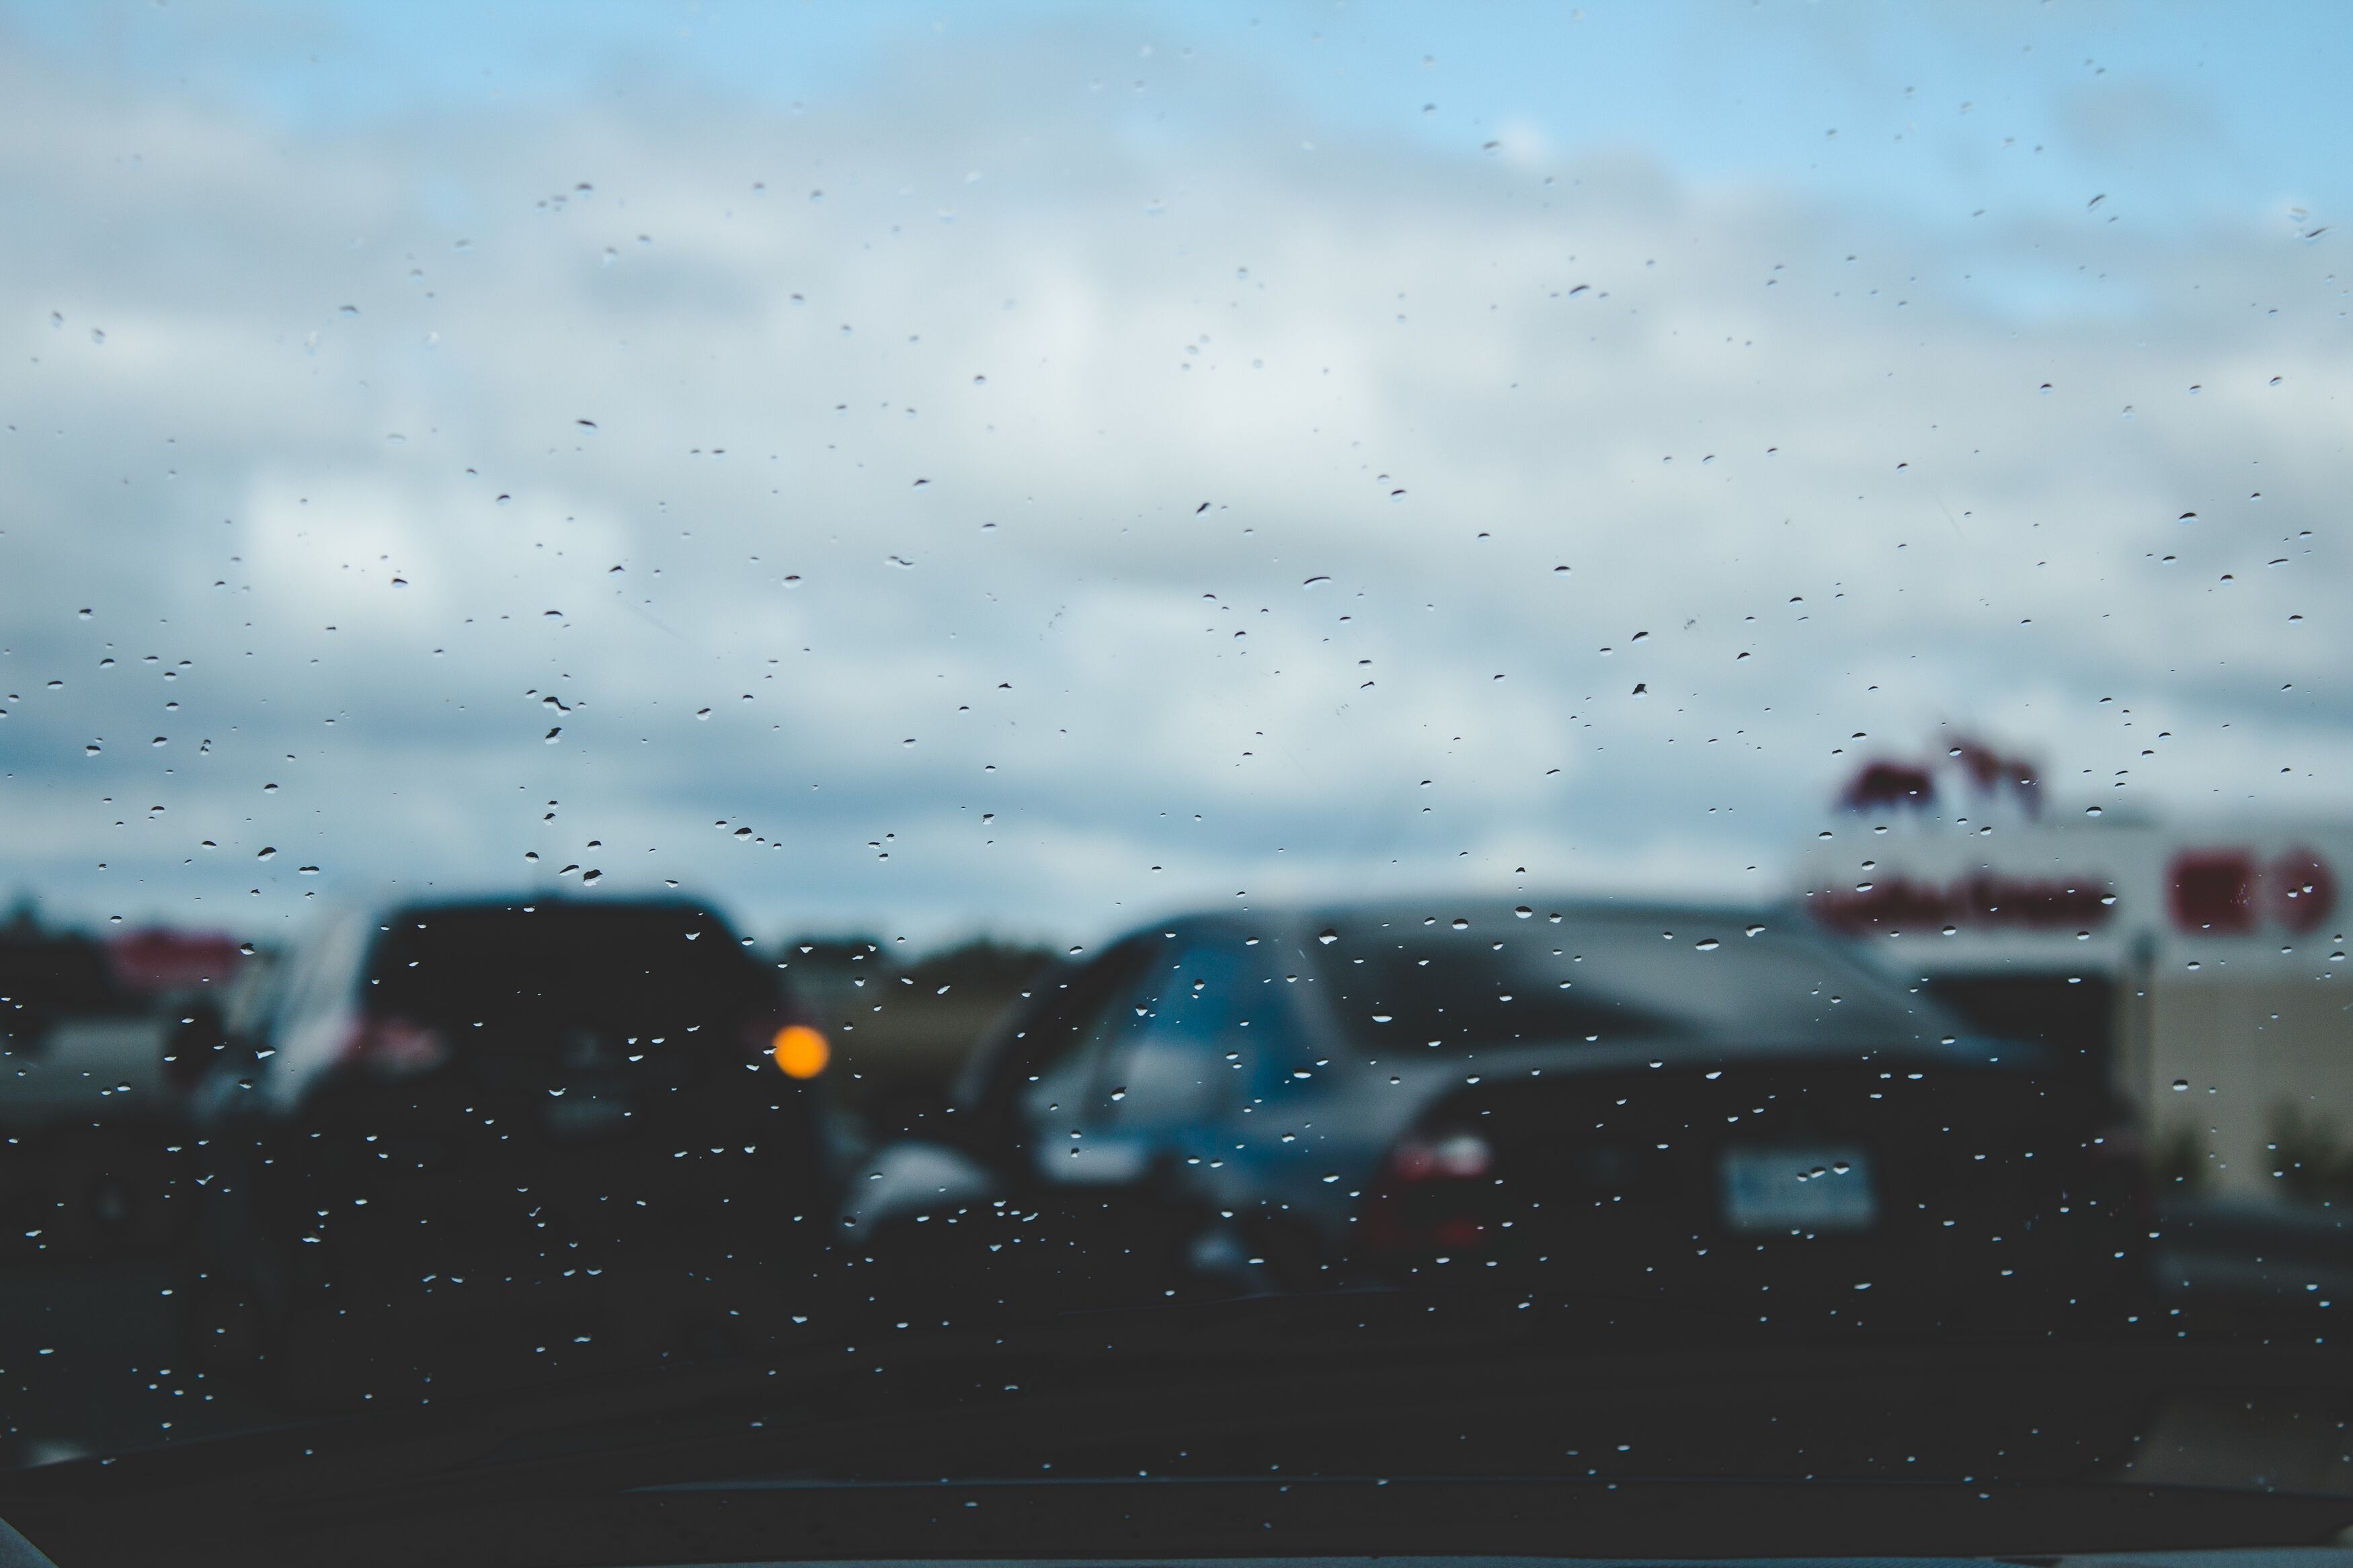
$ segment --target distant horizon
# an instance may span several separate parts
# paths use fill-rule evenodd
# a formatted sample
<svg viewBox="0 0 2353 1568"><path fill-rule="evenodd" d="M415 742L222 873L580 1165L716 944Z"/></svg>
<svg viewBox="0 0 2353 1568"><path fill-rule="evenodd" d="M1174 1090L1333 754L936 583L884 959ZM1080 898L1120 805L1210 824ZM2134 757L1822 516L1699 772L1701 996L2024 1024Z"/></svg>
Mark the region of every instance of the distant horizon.
<svg viewBox="0 0 2353 1568"><path fill-rule="evenodd" d="M1430 902L1436 913L1443 903L1506 900L1735 911L1804 910L1811 884L1801 872L1826 847L1804 839L1792 846L1782 879L1751 897L1625 884L1418 885L1343 900L1301 897L1159 906L1088 931L1035 929L981 923L917 933L893 931L884 922L758 928L742 920L724 898L688 886L483 889L332 900L269 938L274 949L299 942L312 926L340 911L401 904L678 901L709 907L762 952L780 952L799 942L840 945L867 942L894 962L917 963L972 946L987 943L1065 957L1154 922L1221 912L1301 915L1335 909ZM2133 829L2159 831L2178 838L2353 835L2353 812L2325 816L2215 814L2175 816L2131 806L2087 816L2013 816L1995 827L1994 848L2018 833L2057 829L2089 835ZM252 941L258 933L232 921L59 918L45 901L26 892L0 900L0 930L17 920L29 904L42 931L111 939L149 932ZM1874 816L1851 812L1835 820L1858 830L1852 837L1829 830L1870 858L1955 834L1961 842L1982 842L1961 830L1969 819L1943 817L1931 810Z"/></svg>

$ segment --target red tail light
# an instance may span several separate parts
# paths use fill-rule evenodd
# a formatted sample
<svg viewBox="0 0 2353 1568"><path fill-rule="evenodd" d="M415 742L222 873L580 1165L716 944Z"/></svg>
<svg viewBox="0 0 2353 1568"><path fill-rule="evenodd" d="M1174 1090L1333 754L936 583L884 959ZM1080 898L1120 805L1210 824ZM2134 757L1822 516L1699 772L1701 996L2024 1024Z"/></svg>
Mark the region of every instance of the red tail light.
<svg viewBox="0 0 2353 1568"><path fill-rule="evenodd" d="M353 1027L343 1047L342 1058L345 1063L359 1066L377 1076L394 1079L414 1077L441 1066L449 1057L448 1046L438 1031L401 1017L363 1016Z"/></svg>
<svg viewBox="0 0 2353 1568"><path fill-rule="evenodd" d="M1496 1238L1493 1218L1493 1149L1476 1133L1411 1134L1393 1148L1385 1161L1379 1184L1367 1197L1361 1217L1366 1240L1373 1248L1396 1253L1467 1254L1486 1250Z"/></svg>
<svg viewBox="0 0 2353 1568"><path fill-rule="evenodd" d="M1424 1182L1473 1180L1490 1175L1493 1166L1493 1151L1484 1140L1472 1133L1457 1133L1435 1139L1409 1138L1393 1149L1388 1163L1390 1171L1400 1181L1409 1184Z"/></svg>

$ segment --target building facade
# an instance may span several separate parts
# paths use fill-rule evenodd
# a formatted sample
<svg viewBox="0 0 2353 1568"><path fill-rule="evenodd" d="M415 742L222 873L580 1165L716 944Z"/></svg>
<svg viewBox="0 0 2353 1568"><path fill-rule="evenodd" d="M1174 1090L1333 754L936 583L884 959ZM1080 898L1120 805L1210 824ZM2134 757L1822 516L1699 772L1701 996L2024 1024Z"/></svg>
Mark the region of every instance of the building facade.
<svg viewBox="0 0 2353 1568"><path fill-rule="evenodd" d="M1856 800L1860 777L1841 819L1805 851L1799 870L1800 901L1820 925L1860 940L1880 964L1945 1000L1987 1032L2040 1040L2084 1073L2104 1079L2133 1106L2159 1170L2223 1193L2310 1194L2353 1191L2353 985L2347 975L2348 877L2353 877L2353 822L2259 821L2168 824L2092 815L2049 821L2029 786L2002 799L1980 793L1969 816L1943 813L1917 795L1890 803L1883 776L1875 799Z"/></svg>

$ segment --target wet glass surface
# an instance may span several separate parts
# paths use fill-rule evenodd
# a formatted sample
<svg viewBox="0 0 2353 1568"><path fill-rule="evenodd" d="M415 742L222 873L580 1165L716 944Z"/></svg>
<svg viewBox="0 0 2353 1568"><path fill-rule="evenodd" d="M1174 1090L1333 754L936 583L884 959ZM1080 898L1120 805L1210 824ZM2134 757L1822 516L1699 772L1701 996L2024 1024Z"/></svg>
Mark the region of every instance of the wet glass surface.
<svg viewBox="0 0 2353 1568"><path fill-rule="evenodd" d="M2331 11L1819 5L448 8L0 5L0 1512L60 1561L140 1560L132 1519L291 1562L457 1504L522 1508L567 1485L599 1508L842 1509L841 1557L1460 1549L1345 1487L1661 1488L1653 1537L1586 1514L1610 1555L1962 1552L1936 1510L1994 1487L2010 1521L1967 1552L2328 1542L2353 1517L2337 1319L2353 1283L2353 1043L2346 1021L2348 559L2339 533L2348 22ZM1124 1545L1075 1500L931 1537L853 1489L1057 1487L1302 1486L1295 1534L1207 1500ZM543 1561L684 1561L682 1540L613 1523ZM1744 1552L1725 1482L1788 1491ZM695 1552L807 1556L751 1529ZM1521 1517L1456 1492L1428 1519Z"/></svg>

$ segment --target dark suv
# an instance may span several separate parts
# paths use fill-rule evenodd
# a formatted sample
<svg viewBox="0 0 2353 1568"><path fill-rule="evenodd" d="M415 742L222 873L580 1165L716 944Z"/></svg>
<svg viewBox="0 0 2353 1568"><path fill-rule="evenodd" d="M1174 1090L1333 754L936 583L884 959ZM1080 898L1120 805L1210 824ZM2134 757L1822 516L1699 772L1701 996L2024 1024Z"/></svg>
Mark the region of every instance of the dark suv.
<svg viewBox="0 0 2353 1568"><path fill-rule="evenodd" d="M828 1203L823 1038L799 1019L778 981L713 912L692 902L533 899L405 907L330 921L288 960L245 1037L221 1041L220 1059L195 1095L203 1172L179 1296L189 1353L215 1368L260 1371L286 1394L322 1396L398 1381L441 1354L526 1340L533 1366L580 1361L617 1342L739 1320L765 1286L793 1290Z"/></svg>

